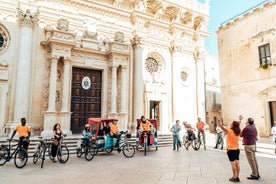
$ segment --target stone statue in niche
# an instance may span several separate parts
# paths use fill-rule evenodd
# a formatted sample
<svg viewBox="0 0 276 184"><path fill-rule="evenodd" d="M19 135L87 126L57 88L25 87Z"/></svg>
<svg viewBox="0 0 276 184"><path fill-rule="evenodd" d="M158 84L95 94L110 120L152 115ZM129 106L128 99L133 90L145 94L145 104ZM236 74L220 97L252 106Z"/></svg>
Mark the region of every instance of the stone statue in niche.
<svg viewBox="0 0 276 184"><path fill-rule="evenodd" d="M58 20L57 25L57 29L63 31L68 31L69 29L69 21L63 18L62 18Z"/></svg>
<svg viewBox="0 0 276 184"><path fill-rule="evenodd" d="M115 33L114 40L115 42L124 43L124 34L121 32L119 31Z"/></svg>
<svg viewBox="0 0 276 184"><path fill-rule="evenodd" d="M110 39L106 37L107 38L101 39L99 40L98 49L100 51L104 51L105 52L110 50L110 46L111 40Z"/></svg>

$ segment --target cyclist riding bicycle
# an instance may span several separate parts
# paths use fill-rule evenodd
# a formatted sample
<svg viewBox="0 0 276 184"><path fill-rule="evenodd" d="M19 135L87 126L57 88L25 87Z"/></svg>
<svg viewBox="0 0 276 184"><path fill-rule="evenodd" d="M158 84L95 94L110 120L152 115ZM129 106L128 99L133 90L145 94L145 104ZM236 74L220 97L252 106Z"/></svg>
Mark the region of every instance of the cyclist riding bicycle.
<svg viewBox="0 0 276 184"><path fill-rule="evenodd" d="M119 128L117 122L119 121L116 119L114 119L114 121L110 126L110 135L111 137L116 139L116 142L115 147L118 147L117 151L119 152L121 151L119 147L119 142L121 135L119 132Z"/></svg>
<svg viewBox="0 0 276 184"><path fill-rule="evenodd" d="M86 128L82 131L83 139L82 138L83 142L82 140L83 145L87 146L88 145L90 140L92 137L91 128L89 124L86 124L85 127Z"/></svg>
<svg viewBox="0 0 276 184"><path fill-rule="evenodd" d="M205 151L206 149L206 148L205 144L206 146L205 141L205 131L204 127L205 125L203 121L202 122L200 117L198 117L198 122L196 123L196 127L198 131L198 137L200 140L200 134L202 134L203 142Z"/></svg>
<svg viewBox="0 0 276 184"><path fill-rule="evenodd" d="M189 142L188 147L190 146L192 139L193 141L196 137L194 133L194 131L195 129L186 121L183 122L184 127L187 131L188 138Z"/></svg>
<svg viewBox="0 0 276 184"><path fill-rule="evenodd" d="M30 142L29 139L31 134L30 131L30 127L26 125L26 120L25 118L21 118L21 125L17 125L11 137L11 141L13 138L17 131L18 133L19 142L22 146L23 144L23 148L27 151L28 150L29 142Z"/></svg>
<svg viewBox="0 0 276 184"><path fill-rule="evenodd" d="M151 128L153 127L150 121L146 120L147 119L143 116L141 116L141 122L138 128L136 128L144 133L147 133L148 138L147 145L151 144L150 143ZM142 143L145 143L143 142L144 140L142 139Z"/></svg>

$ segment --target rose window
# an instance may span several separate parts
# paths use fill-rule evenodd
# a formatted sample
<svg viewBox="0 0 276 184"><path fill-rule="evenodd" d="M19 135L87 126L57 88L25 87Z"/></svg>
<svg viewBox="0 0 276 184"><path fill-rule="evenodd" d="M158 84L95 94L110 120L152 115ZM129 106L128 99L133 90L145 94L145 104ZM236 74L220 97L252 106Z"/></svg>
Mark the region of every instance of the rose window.
<svg viewBox="0 0 276 184"><path fill-rule="evenodd" d="M188 75L189 74L185 71L182 71L181 73L181 77L182 81L185 81L183 82L187 81Z"/></svg>
<svg viewBox="0 0 276 184"><path fill-rule="evenodd" d="M146 66L146 68L149 73L154 73L158 72L159 66L157 60L151 57L147 58L145 65L146 64L145 68Z"/></svg>

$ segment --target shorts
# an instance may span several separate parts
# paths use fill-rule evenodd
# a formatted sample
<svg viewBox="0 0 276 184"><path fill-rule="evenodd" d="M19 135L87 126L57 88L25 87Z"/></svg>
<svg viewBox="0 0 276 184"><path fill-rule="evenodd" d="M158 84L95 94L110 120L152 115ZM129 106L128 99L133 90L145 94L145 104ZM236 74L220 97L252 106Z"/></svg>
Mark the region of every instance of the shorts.
<svg viewBox="0 0 276 184"><path fill-rule="evenodd" d="M238 149L236 150L228 150L227 153L228 157L230 162L237 160L239 160L239 158L240 150Z"/></svg>

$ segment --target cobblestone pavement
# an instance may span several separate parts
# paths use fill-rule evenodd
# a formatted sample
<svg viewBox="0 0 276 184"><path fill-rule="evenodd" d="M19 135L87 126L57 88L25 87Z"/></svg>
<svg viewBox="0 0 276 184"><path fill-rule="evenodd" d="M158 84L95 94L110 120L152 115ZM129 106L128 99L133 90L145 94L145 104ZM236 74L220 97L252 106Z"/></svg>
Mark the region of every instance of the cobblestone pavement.
<svg viewBox="0 0 276 184"><path fill-rule="evenodd" d="M161 147L156 151L152 151L148 152L147 156L144 156L142 151L137 151L133 158L125 158L122 153L118 153L115 151L110 154L101 153L95 157L91 162L87 161L83 158L77 158L76 155L71 155L67 164L52 163L47 157L44 164L44 168L40 169L40 165L34 165L31 157L24 169L18 169L13 165L13 160L0 167L0 184L7 184L19 183L24 184L47 184L59 184L64 183L68 184L85 183L122 184L195 184L221 184L232 183L227 180L231 177L231 171L230 164L226 155L225 150L215 150L209 147L207 150L200 149L199 151L195 151L190 148L188 151L182 148L178 151L173 151L171 147ZM257 181L250 181L245 178L250 175L250 168L242 151L240 158L241 171L240 174L241 183L250 184L258 183L263 184L276 184L276 157L268 158L269 157L258 156L261 178Z"/></svg>

